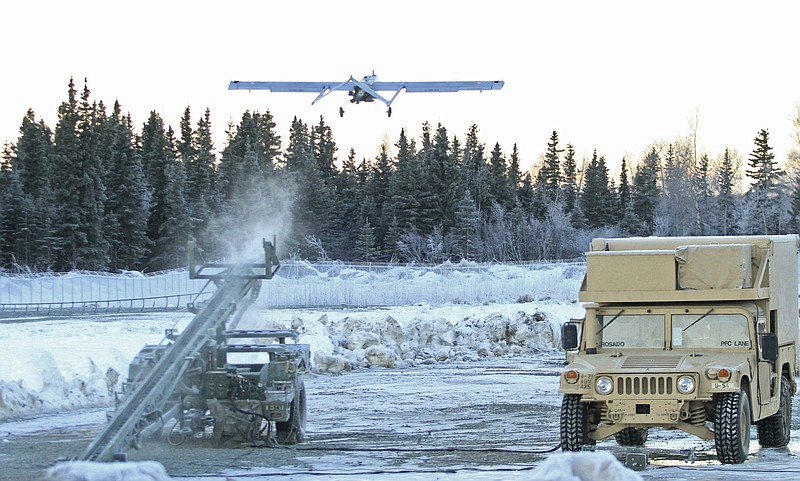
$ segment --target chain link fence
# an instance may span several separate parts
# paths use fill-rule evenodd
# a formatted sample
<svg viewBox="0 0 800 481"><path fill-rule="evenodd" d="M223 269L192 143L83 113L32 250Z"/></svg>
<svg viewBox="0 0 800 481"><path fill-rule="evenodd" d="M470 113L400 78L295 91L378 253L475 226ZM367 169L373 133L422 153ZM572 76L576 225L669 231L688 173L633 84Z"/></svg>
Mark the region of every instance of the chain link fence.
<svg viewBox="0 0 800 481"><path fill-rule="evenodd" d="M561 262L491 263L447 263L435 265L284 261L273 279L263 284L257 305L264 308L287 307L372 307L406 305L418 303L440 304L449 303L523 302L548 299L565 300L574 299L585 268L584 260L570 260ZM183 310L189 302L198 303L208 299L215 289L214 284L204 280L190 280L187 268L148 274L133 272L116 273L84 272L29 274L0 274L0 320L24 316L57 316L123 312Z"/></svg>

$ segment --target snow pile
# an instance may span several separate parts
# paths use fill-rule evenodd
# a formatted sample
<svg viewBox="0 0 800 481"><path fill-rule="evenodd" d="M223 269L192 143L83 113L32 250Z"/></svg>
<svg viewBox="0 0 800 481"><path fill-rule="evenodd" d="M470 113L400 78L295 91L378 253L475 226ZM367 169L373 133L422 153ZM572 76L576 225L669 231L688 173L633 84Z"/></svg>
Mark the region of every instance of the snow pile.
<svg viewBox="0 0 800 481"><path fill-rule="evenodd" d="M562 453L549 456L533 473L533 479L538 481L642 481L642 477L633 471L627 468L609 453L601 452L581 452L577 453Z"/></svg>
<svg viewBox="0 0 800 481"><path fill-rule="evenodd" d="M42 481L167 481L171 479L167 474L164 466L157 462L151 461L115 463L97 463L82 461L72 461L58 464L48 469Z"/></svg>
<svg viewBox="0 0 800 481"><path fill-rule="evenodd" d="M335 373L358 368L401 368L427 364L477 361L491 357L523 355L556 349L560 344L559 325L572 317L582 316L583 309L576 303L509 304L432 306L422 305L366 310L343 310L321 309L305 310L251 309L236 328L243 329L295 328L302 334L298 342L311 344L314 372ZM190 313L168 313L82 318L6 324L0 332L0 421L34 413L58 411L94 406L113 406L114 398L128 374L128 364L143 346L162 342L165 328L175 328L180 332L193 317ZM243 354L239 356L260 356L256 354ZM248 362L233 358L232 362Z"/></svg>
<svg viewBox="0 0 800 481"><path fill-rule="evenodd" d="M300 342L311 343L315 370L323 372L337 372L358 367L402 368L442 362L476 361L489 357L531 354L555 349L558 343L558 323L539 310L528 313L519 309L512 316L497 312L481 317L467 315L453 322L441 317L399 319L388 314L373 320L363 316L350 316L332 320L326 315L314 319L295 317L290 327L301 333Z"/></svg>

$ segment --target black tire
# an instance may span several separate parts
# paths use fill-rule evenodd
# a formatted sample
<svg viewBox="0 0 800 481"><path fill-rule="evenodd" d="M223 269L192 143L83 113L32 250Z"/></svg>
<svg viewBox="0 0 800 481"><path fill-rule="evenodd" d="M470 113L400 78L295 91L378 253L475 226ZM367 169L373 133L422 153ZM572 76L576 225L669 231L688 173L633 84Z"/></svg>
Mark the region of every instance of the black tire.
<svg viewBox="0 0 800 481"><path fill-rule="evenodd" d="M715 445L719 461L724 464L739 464L744 462L749 453L751 414L748 396L746 392L743 390L739 392L718 394L715 398Z"/></svg>
<svg viewBox="0 0 800 481"><path fill-rule="evenodd" d="M780 405L778 410L774 415L757 422L758 443L763 447L786 447L790 441L792 408L791 403L791 388L789 380L782 376L780 391Z"/></svg>
<svg viewBox="0 0 800 481"><path fill-rule="evenodd" d="M641 446L646 443L648 436L648 428L640 428L628 427L615 434L615 439L620 446Z"/></svg>
<svg viewBox="0 0 800 481"><path fill-rule="evenodd" d="M560 420L560 427L561 447L563 451L581 451L584 445L594 445L595 441L588 438L589 425L588 418L588 406L581 402L581 395L573 394L565 394L562 401Z"/></svg>
<svg viewBox="0 0 800 481"><path fill-rule="evenodd" d="M281 444L296 444L304 442L305 438L306 418L307 411L306 402L306 393L303 381L298 379L297 384L297 393L290 406L290 416L288 420L284 422L276 422L276 439Z"/></svg>

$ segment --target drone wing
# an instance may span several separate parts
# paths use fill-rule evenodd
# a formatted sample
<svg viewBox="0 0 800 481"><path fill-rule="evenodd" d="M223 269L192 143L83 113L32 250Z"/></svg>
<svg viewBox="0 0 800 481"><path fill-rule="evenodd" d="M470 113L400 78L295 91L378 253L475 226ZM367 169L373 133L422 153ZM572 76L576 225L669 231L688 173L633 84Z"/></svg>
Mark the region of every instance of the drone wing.
<svg viewBox="0 0 800 481"><path fill-rule="evenodd" d="M283 81L272 82L266 81L231 81L227 90L265 90L275 92L314 92L319 93L326 90L348 90L347 83L335 82L305 82Z"/></svg>
<svg viewBox="0 0 800 481"><path fill-rule="evenodd" d="M348 91L353 80L352 77L344 82L296 82L290 81L276 82L254 81L231 81L228 90L265 90L275 92L315 92L319 94L312 103L312 105L333 91L343 90Z"/></svg>
<svg viewBox="0 0 800 481"><path fill-rule="evenodd" d="M399 91L403 89L407 92L455 92L463 90L500 90L503 86L505 81L431 81L427 82L374 82L372 88L377 91Z"/></svg>

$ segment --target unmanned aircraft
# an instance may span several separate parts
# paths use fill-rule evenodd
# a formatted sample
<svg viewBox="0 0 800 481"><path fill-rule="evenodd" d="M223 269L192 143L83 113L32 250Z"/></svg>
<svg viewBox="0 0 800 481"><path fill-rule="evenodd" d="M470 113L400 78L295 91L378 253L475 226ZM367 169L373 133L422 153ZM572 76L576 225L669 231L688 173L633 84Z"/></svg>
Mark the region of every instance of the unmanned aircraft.
<svg viewBox="0 0 800 481"><path fill-rule="evenodd" d="M318 92L317 97L312 101L312 105L333 91L348 91L351 103L370 102L381 100L387 107L387 114L391 118L392 110L391 105L402 90L410 93L417 92L456 92L462 90L500 90L503 86L505 81L448 81L386 82L378 81L378 77L374 73L364 76L362 80L357 80L352 76L344 82L290 82L238 81L231 81L228 90L265 90L275 92ZM393 91L394 95L389 100L378 93L380 91ZM339 113L343 118L344 108L340 106Z"/></svg>

